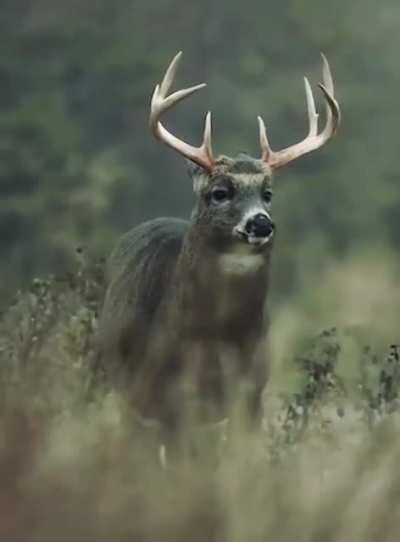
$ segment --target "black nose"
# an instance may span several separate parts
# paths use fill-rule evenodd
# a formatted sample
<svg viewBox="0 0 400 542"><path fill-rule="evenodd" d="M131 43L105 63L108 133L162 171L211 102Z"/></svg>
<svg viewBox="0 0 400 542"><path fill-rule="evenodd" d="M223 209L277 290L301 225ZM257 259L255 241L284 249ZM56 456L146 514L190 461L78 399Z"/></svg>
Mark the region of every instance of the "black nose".
<svg viewBox="0 0 400 542"><path fill-rule="evenodd" d="M246 225L246 232L253 235L257 237L267 237L273 232L274 228L274 224L266 214L260 213L249 219Z"/></svg>

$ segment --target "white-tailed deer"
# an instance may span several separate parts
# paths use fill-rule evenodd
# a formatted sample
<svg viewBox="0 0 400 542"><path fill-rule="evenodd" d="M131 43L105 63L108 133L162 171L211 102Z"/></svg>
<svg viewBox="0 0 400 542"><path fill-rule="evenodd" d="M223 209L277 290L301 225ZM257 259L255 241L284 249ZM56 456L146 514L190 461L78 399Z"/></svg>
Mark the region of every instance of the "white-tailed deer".
<svg viewBox="0 0 400 542"><path fill-rule="evenodd" d="M260 159L241 154L233 158L226 156L214 157L211 142L211 114L206 115L203 141L199 148L189 145L167 131L159 119L166 111L204 86L199 85L169 94L180 58L180 52L170 64L160 85L156 86L151 103L150 128L155 137L177 151L189 160L196 202L190 221L167 218L160 218L141 224L123 236L112 253L108 265L108 287L99 327L100 359L103 370L119 375L129 391L133 403L143 417L157 418L169 429L175 428L184 415L186 406L190 404L207 416L225 417L229 401L229 382L240 382L250 418L256 419L260 412L261 393L266 383L268 371L266 348L267 322L265 308L268 288L270 259L275 227L270 214L273 171L297 158L321 147L333 137L340 121L340 109L334 97L334 89L328 61L323 56L323 84L319 85L326 101L326 122L322 132L318 133L318 118L309 81L305 79L309 126L309 133L303 141L279 151L273 151L269 144L263 119L258 117L261 152Z"/></svg>

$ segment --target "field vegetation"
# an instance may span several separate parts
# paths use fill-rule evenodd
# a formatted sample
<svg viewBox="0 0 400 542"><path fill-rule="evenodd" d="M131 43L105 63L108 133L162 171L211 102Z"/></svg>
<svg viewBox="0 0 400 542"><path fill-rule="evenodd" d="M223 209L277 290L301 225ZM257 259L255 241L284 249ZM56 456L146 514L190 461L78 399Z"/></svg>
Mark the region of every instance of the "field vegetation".
<svg viewBox="0 0 400 542"><path fill-rule="evenodd" d="M3 314L0 329L0 474L0 539L13 541L90 540L215 540L394 541L398 539L400 486L398 469L400 409L400 348L387 340L391 314L394 271L383 276L378 291L374 291L375 277L381 270L379 263L370 278L359 278L359 291L349 298L352 276L365 261L339 262L313 286L314 297L305 283L304 294L276 311L270 335L274 364L265 395L265 418L259 431L249 431L237 402L233 401L231 419L209 427L188 421L181 431L182 455L171 459L161 446L157 424L143 424L126 400L110 387L92 384L91 363L98 310L102 293L102 262L91 260L80 250L74 270L61 278L34 279L29 289L19 295ZM335 318L360 308L358 326L343 320L340 327L319 328L318 333L312 333L325 318L317 310L322 294Z"/></svg>

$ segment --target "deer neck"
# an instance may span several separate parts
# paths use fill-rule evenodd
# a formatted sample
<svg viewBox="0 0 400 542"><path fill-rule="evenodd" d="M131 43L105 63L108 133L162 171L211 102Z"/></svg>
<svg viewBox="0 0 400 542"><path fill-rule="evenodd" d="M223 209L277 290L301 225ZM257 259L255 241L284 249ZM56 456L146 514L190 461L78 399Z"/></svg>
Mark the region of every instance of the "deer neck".
<svg viewBox="0 0 400 542"><path fill-rule="evenodd" d="M259 275L267 275L271 256L272 244L263 250L258 250L251 246L239 241L230 243L216 242L205 235L196 226L192 226L188 231L185 237L178 263L179 272L187 275L186 279L193 280L209 288L210 280L214 279L226 284L249 281L253 282L255 277Z"/></svg>
<svg viewBox="0 0 400 542"><path fill-rule="evenodd" d="M240 245L233 245L222 250L210 243L203 237L198 235L195 229L188 231L177 263L174 288L176 305L187 320L188 325L196 327L199 322L202 328L206 325L210 330L242 328L248 323L254 330L255 320L261 322L268 286L268 274L270 255L270 250L258 253Z"/></svg>

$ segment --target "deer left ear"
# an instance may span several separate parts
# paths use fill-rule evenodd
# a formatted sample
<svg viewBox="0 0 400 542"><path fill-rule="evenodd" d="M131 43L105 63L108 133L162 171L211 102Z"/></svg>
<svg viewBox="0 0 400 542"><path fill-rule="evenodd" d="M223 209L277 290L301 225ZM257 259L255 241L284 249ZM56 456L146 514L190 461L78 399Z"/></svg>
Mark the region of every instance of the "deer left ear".
<svg viewBox="0 0 400 542"><path fill-rule="evenodd" d="M199 193L208 181L209 178L208 173L205 169L190 160L186 160L188 174L192 180L193 184L193 188L195 193Z"/></svg>
<svg viewBox="0 0 400 542"><path fill-rule="evenodd" d="M194 162L188 159L186 159L187 171L192 180L195 177L202 175L207 174L206 170Z"/></svg>

